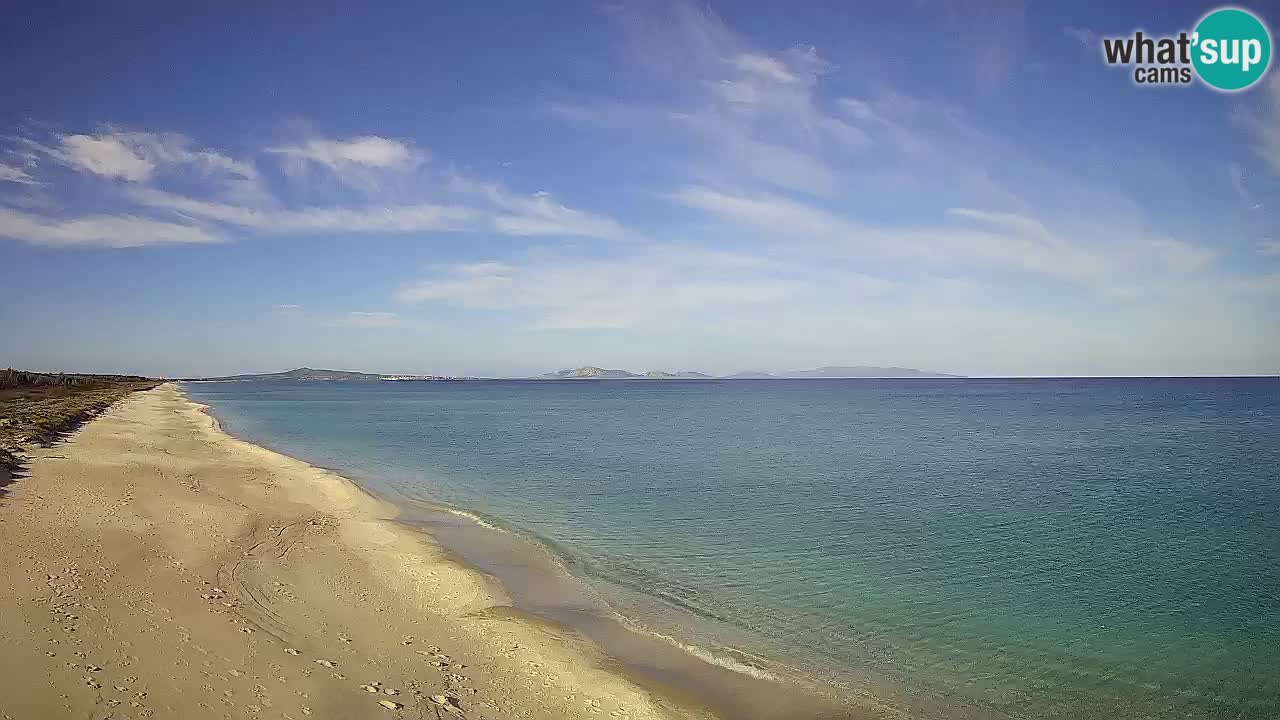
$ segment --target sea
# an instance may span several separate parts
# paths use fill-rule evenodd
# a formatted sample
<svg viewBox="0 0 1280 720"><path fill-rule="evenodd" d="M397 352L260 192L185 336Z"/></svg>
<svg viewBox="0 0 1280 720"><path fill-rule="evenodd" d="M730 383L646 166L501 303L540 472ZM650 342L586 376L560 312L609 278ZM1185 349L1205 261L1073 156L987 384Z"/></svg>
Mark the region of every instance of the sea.
<svg viewBox="0 0 1280 720"><path fill-rule="evenodd" d="M464 558L524 591L525 609L588 628L604 619L735 676L847 692L911 718L1280 718L1280 378L1111 379L907 379L679 381L233 382L183 384L234 435L336 471L398 504ZM502 542L472 542L475 530L502 535L547 559L545 565L504 562ZM552 603L527 575L542 569L572 584ZM661 660L633 663L660 678Z"/></svg>

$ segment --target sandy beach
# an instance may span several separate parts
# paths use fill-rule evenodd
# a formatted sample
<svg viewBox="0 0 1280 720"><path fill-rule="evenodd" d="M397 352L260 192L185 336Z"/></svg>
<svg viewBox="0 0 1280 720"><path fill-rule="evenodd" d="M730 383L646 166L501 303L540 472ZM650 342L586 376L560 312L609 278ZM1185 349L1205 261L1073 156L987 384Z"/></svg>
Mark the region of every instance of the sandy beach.
<svg viewBox="0 0 1280 720"><path fill-rule="evenodd" d="M631 718L706 717L704 713L679 708L613 672L593 647L546 626L514 619L498 586L449 559L427 536L394 522L396 510L337 475L228 436L173 384L123 400L61 444L35 451L26 472L0 499L0 609L0 714L4 719L185 717L196 718Z"/></svg>

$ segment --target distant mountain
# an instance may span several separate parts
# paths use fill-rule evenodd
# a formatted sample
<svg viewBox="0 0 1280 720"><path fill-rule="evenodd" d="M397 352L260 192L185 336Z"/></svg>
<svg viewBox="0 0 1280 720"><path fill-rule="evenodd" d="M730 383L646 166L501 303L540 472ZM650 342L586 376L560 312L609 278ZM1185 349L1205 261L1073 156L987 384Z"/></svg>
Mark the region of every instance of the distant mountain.
<svg viewBox="0 0 1280 720"><path fill-rule="evenodd" d="M601 379L614 380L638 379L645 380L677 380L821 378L941 378L961 376L896 367L853 366L829 366L808 370L798 370L771 374L757 371L747 371L721 377L697 371L651 371L641 374L622 369L608 369L592 366L565 369L536 376L532 379L553 380ZM205 381L301 381L460 380L474 380L479 378L426 375L392 375L321 369L304 367L282 372L234 375L190 379Z"/></svg>
<svg viewBox="0 0 1280 720"><path fill-rule="evenodd" d="M586 366L574 369L566 369L537 376L537 379L559 380L568 379L631 379L644 377L625 370L615 369L607 369L591 366Z"/></svg>
<svg viewBox="0 0 1280 720"><path fill-rule="evenodd" d="M537 376L536 379L560 380L569 379L642 379L657 380L680 379L716 379L715 376L696 371L680 371L676 372L658 371L650 371L643 374L634 373L627 370L617 369L607 369L591 366L587 366L574 369L566 369Z"/></svg>
<svg viewBox="0 0 1280 720"><path fill-rule="evenodd" d="M715 379L715 377L705 373L694 371L680 371L676 372L656 371L649 371L643 376L648 379Z"/></svg>
<svg viewBox="0 0 1280 720"><path fill-rule="evenodd" d="M193 379L208 381L260 381L283 380L306 381L377 381L381 379L382 375L357 372L307 368L303 367L288 371L272 373L247 374L230 376L199 378Z"/></svg>
<svg viewBox="0 0 1280 720"><path fill-rule="evenodd" d="M963 376L898 367L854 366L826 366L810 370L801 370L779 373L777 377L790 378L918 378L925 377L932 378L963 377Z"/></svg>
<svg viewBox="0 0 1280 720"><path fill-rule="evenodd" d="M720 377L696 371L669 372L665 371L651 371L641 374L621 369L604 369L592 366L566 369L537 376L536 379L562 380L567 379L649 379L656 380L679 379L781 379L808 378L942 378L963 376L898 367L856 366L827 366L814 369L781 372L773 374L755 371L747 371Z"/></svg>

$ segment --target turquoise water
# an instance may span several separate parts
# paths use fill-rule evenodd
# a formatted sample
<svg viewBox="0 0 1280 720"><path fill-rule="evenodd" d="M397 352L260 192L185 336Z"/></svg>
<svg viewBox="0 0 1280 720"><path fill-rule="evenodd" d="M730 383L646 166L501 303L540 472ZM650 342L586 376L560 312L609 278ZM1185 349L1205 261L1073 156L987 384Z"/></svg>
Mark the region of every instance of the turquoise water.
<svg viewBox="0 0 1280 720"><path fill-rule="evenodd" d="M924 714L924 707L974 708L997 718L1280 718L1280 382L1273 379L1013 380L188 384L192 398L209 403L230 432L346 473L382 494L467 508L546 543L619 610L641 624L714 650L718 642L847 686L868 687Z"/></svg>

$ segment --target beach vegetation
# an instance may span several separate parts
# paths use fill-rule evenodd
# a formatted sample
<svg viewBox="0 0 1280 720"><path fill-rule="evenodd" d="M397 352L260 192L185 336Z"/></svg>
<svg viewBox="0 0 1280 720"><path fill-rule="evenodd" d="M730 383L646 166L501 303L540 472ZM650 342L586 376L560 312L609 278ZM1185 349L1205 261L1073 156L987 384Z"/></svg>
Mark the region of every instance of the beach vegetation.
<svg viewBox="0 0 1280 720"><path fill-rule="evenodd" d="M46 373L10 369L0 370L0 485L20 469L25 450L33 446L51 444L134 391L154 388L161 381L141 376Z"/></svg>

